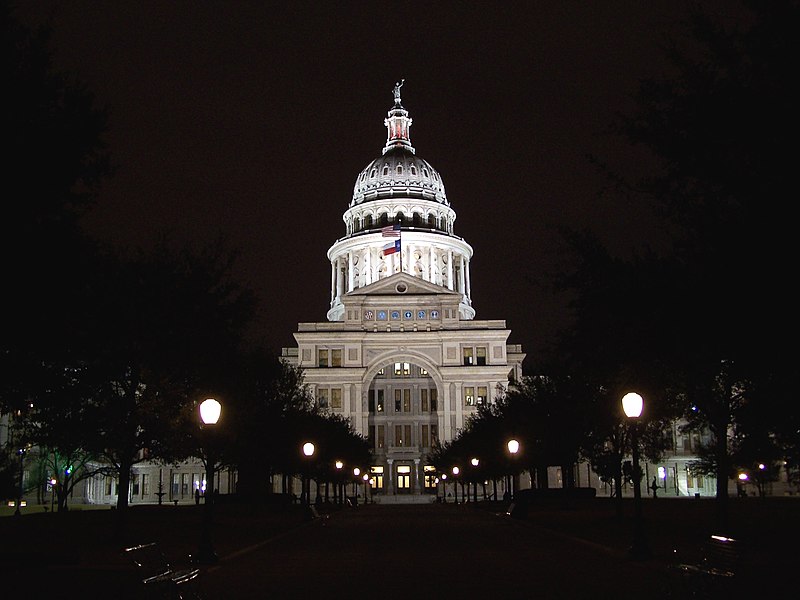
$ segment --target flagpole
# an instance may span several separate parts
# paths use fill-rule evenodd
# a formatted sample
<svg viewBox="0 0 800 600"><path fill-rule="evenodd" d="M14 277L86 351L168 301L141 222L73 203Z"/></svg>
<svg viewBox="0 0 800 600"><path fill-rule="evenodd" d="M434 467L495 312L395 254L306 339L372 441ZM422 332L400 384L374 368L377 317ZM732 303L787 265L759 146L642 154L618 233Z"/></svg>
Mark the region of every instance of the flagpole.
<svg viewBox="0 0 800 600"><path fill-rule="evenodd" d="M404 272L403 269L403 263L402 238L402 230L400 229L399 233L401 234L397 237L399 237L400 245L400 253L399 251L400 259L400 273Z"/></svg>

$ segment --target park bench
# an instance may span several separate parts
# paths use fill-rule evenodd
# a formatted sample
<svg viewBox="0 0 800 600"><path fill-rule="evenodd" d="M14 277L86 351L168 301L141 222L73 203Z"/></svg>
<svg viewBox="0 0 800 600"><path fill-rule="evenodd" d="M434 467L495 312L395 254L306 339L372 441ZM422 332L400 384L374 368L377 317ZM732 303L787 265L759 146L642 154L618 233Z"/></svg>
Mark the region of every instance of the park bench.
<svg viewBox="0 0 800 600"><path fill-rule="evenodd" d="M200 568L191 568L175 569L168 560L158 544L155 541L130 547L123 550L124 554L130 558L139 570L141 583L147 588L157 594L158 598L183 599L195 599L199 600L200 596L193 591L188 584L197 578L200 573Z"/></svg>
<svg viewBox="0 0 800 600"><path fill-rule="evenodd" d="M695 596L712 597L733 589L734 578L739 570L740 560L740 550L739 543L734 539L726 536L713 534L709 536L703 544L699 561L677 563L673 568L683 577L685 587Z"/></svg>

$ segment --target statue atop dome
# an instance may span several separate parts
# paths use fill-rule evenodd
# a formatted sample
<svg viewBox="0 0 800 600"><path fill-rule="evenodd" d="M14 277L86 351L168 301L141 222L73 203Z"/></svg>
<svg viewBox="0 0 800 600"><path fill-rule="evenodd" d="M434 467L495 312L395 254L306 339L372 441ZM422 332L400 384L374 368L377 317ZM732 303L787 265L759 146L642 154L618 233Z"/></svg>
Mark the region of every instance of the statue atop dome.
<svg viewBox="0 0 800 600"><path fill-rule="evenodd" d="M400 89L404 83L404 78L400 82L396 83L393 89L394 101L396 107L401 107L401 102Z"/></svg>

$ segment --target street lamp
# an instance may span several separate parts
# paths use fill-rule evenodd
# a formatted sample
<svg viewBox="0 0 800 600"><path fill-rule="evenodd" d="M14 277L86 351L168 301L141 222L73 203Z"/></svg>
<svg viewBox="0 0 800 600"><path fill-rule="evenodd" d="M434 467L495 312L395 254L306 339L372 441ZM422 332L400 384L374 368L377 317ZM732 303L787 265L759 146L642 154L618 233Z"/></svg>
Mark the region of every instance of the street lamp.
<svg viewBox="0 0 800 600"><path fill-rule="evenodd" d="M643 399L639 394L631 392L624 395L622 401L623 410L630 423L633 469L634 507L634 538L629 553L634 559L641 559L649 557L650 553L646 540L643 525L638 442L638 420L642 413L643 407Z"/></svg>
<svg viewBox="0 0 800 600"><path fill-rule="evenodd" d="M460 471L459 466L454 466L452 469L453 478L454 478L453 482L454 494L454 503L458 505L458 494L457 481L457 477Z"/></svg>
<svg viewBox="0 0 800 600"><path fill-rule="evenodd" d="M215 469L216 458L213 451L213 444L211 440L212 432L221 415L221 404L216 399L210 398L203 401L200 405L200 416L203 424L206 467L207 475L207 484L200 543L198 548L197 561L201 564L212 564L217 562L218 558L213 546L212 535L213 518Z"/></svg>
<svg viewBox="0 0 800 600"><path fill-rule="evenodd" d="M18 494L14 516L21 516L21 509L22 499L24 491L23 487L24 473L24 460L25 448L21 448L16 452L19 456L19 481Z"/></svg>
<svg viewBox="0 0 800 600"><path fill-rule="evenodd" d="M477 473L473 482L473 500L476 504L478 500L477 497ZM480 463L479 459L476 457L471 458L471 464L476 470Z"/></svg>
<svg viewBox="0 0 800 600"><path fill-rule="evenodd" d="M362 478L364 482L364 495L365 497L364 502L365 506L368 502L368 499L367 490L369 479L369 475L368 473L364 473L362 477Z"/></svg>
<svg viewBox="0 0 800 600"><path fill-rule="evenodd" d="M343 484L341 475L344 464L342 460L335 460L335 467L337 471L336 484L336 491L335 496L338 497L338 503L341 505L343 502Z"/></svg>
<svg viewBox="0 0 800 600"><path fill-rule="evenodd" d="M442 496L442 501L443 503L447 503L446 496L447 473L442 473L441 478L442 483L443 487Z"/></svg>
<svg viewBox="0 0 800 600"><path fill-rule="evenodd" d="M512 461L515 458L520 448L520 444L518 440L513 438L507 442L507 448L512 457ZM513 488L514 476L513 474L509 476L509 484L507 488L510 492L511 499L513 499L515 490Z"/></svg>
<svg viewBox="0 0 800 600"><path fill-rule="evenodd" d="M310 505L310 479L308 475L308 469L307 465L304 465L303 470L303 479L301 482L302 488L301 495L304 499L303 503L307 506ZM302 447L302 451L304 456L309 459L315 454L315 445L311 442L305 442Z"/></svg>
<svg viewBox="0 0 800 600"><path fill-rule="evenodd" d="M354 479L353 484L353 497L355 505L357 506L357 482L361 472L359 467L355 467L353 470Z"/></svg>

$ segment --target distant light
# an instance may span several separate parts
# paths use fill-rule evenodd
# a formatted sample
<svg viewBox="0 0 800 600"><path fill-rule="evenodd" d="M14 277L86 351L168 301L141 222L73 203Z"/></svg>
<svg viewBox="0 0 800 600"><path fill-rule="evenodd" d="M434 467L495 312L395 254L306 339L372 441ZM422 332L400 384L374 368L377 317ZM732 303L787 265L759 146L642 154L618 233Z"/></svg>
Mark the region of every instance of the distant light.
<svg viewBox="0 0 800 600"><path fill-rule="evenodd" d="M471 464L476 467L478 466L480 461L479 460L478 458L472 458L471 460Z"/></svg>
<svg viewBox="0 0 800 600"><path fill-rule="evenodd" d="M766 468L764 464L762 463L761 462L758 466L758 467L760 470L764 470Z"/></svg>
<svg viewBox="0 0 800 600"><path fill-rule="evenodd" d="M369 475L366 473L364 473L362 478L366 483L369 479Z"/></svg>
<svg viewBox="0 0 800 600"><path fill-rule="evenodd" d="M747 481L748 479L748 475L745 473L741 473L738 475L738 479L741 481Z"/></svg>
<svg viewBox="0 0 800 600"><path fill-rule="evenodd" d="M460 471L459 467L455 466L452 468L452 472L454 476L456 476L458 475Z"/></svg>
<svg viewBox="0 0 800 600"><path fill-rule="evenodd" d="M341 470L343 467L343 462L339 460L338 459L335 463L335 465L336 469Z"/></svg>
<svg viewBox="0 0 800 600"><path fill-rule="evenodd" d="M658 475L659 479L665 479L666 477L666 470L665 468L660 466L659 468L658 466Z"/></svg>
<svg viewBox="0 0 800 600"><path fill-rule="evenodd" d="M520 446L519 442L515 439L512 439L508 441L507 445L508 451L512 454L516 454L519 450Z"/></svg>
<svg viewBox="0 0 800 600"><path fill-rule="evenodd" d="M353 469L353 475L357 477L360 475L360 469L357 467Z"/></svg>
<svg viewBox="0 0 800 600"><path fill-rule="evenodd" d="M622 402L623 408L625 415L629 418L637 418L641 415L643 407L643 401L642 396L635 392L631 392L623 395Z"/></svg>
<svg viewBox="0 0 800 600"><path fill-rule="evenodd" d="M447 479L447 474L445 473L443 473L441 477L443 481Z"/></svg>
<svg viewBox="0 0 800 600"><path fill-rule="evenodd" d="M313 455L315 451L315 446L312 442L307 442L303 444L302 450L304 455L308 457L313 456Z"/></svg>

